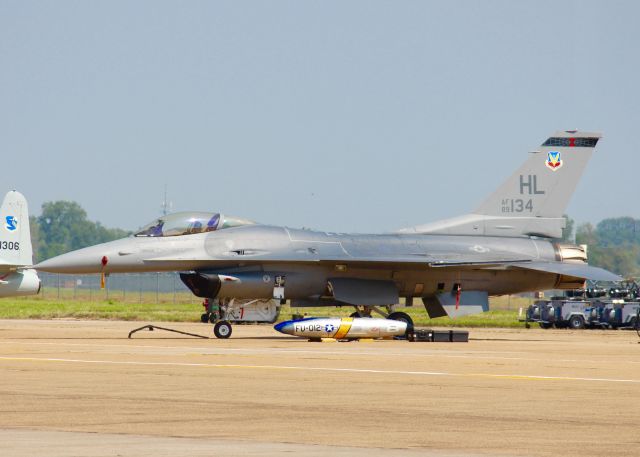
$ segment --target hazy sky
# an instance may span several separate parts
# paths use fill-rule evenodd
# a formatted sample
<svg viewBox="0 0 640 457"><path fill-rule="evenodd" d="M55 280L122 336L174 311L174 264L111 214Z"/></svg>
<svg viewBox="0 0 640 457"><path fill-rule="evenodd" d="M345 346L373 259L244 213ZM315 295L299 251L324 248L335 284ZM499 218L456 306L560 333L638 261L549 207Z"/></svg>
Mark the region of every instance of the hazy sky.
<svg viewBox="0 0 640 457"><path fill-rule="evenodd" d="M174 210L212 210L274 224L342 231L379 232L470 212L526 159L526 155L557 129L599 130L605 134L567 210L579 222L625 215L640 217L640 93L640 2L532 1L209 1L205 2L117 1L0 1L0 177L5 191L14 188L26 194L33 214L39 214L42 202L61 199L79 201L91 218L111 227L135 229L159 215L165 184Z"/></svg>

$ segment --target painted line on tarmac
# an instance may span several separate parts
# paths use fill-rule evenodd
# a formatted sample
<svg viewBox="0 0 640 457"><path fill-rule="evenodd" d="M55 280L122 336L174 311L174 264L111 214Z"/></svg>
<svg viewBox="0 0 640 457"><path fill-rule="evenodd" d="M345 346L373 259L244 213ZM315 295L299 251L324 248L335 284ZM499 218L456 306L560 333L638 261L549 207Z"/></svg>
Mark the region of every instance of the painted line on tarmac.
<svg viewBox="0 0 640 457"><path fill-rule="evenodd" d="M508 374L472 373L432 372L424 371L385 370L371 369L316 367L277 365L252 365L230 364L191 363L179 362L152 362L130 361L96 360L56 358L24 357L6 357L0 356L0 360L13 361L70 363L116 365L186 367L219 368L247 369L282 370L328 372L357 373L390 374L397 375L439 376L452 377L474 377L525 380L576 381L593 382L623 383L640 384L640 380L632 379L598 378L586 377L555 376Z"/></svg>
<svg viewBox="0 0 640 457"><path fill-rule="evenodd" d="M186 355L202 355L202 356L235 354L244 355L276 354L289 355L304 354L350 356L392 356L415 357L437 357L454 359L503 360L569 363L574 363L600 365L606 363L621 364L620 360L608 359L598 360L576 359L557 359L491 355L492 354L527 354L522 351L472 351L464 350L460 351L427 349L420 348L420 352L416 352L416 348L412 348L406 352L390 352L385 348L380 347L375 351L331 351L320 349L314 350L279 348L221 348L182 346L161 346L143 345L82 343L60 342L39 342L4 340L0 344L9 344L39 346L57 346L82 347L141 349L158 352L158 350L177 350ZM640 361L630 360L625 360L624 363L635 364L640 364ZM134 352L122 352L130 355ZM192 351L201 351L196 354Z"/></svg>
<svg viewBox="0 0 640 457"><path fill-rule="evenodd" d="M147 345L83 343L60 342L38 342L26 341L6 340L0 342L0 344L32 345L37 346L60 346L83 347L118 348L161 349L187 351L202 351L202 355L221 355L225 353L235 354L240 353L254 355L265 353L339 355L351 355L355 356L366 355L403 356L440 356L458 358L495 358L511 360L530 360L522 357L513 357L495 356L490 354L527 354L523 351L485 351L461 350L462 351L428 349L412 347L406 352L389 352L387 348L378 347L376 351L353 351L353 346L343 351L331 351L318 348L318 350L279 348L227 348L180 346L159 346Z"/></svg>

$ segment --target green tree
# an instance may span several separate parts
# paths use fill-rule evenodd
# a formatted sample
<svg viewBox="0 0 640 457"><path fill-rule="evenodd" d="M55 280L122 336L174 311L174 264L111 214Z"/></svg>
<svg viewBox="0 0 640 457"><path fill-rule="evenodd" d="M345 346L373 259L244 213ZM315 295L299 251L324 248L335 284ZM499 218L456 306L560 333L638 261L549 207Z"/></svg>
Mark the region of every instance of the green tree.
<svg viewBox="0 0 640 457"><path fill-rule="evenodd" d="M597 225L597 230L600 242L604 246L620 246L640 244L640 220L629 217L620 217L618 218L610 218L602 220Z"/></svg>
<svg viewBox="0 0 640 457"><path fill-rule="evenodd" d="M591 265L601 267L627 277L640 275L640 242L634 239L633 230L629 224L629 220L634 220L631 218L604 219L595 228L589 223L580 225L576 232L576 243L588 245L588 258Z"/></svg>

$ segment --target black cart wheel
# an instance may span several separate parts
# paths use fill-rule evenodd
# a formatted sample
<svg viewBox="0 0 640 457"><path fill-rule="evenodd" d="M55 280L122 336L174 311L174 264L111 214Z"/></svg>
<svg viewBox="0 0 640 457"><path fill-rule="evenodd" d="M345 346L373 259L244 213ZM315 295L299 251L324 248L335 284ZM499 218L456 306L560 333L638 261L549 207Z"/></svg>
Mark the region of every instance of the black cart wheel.
<svg viewBox="0 0 640 457"><path fill-rule="evenodd" d="M411 317L407 314L403 312L394 312L390 314L389 313L388 319L404 322L407 324L407 333L409 333L413 331L414 325Z"/></svg>
<svg viewBox="0 0 640 457"><path fill-rule="evenodd" d="M214 333L217 338L225 339L230 337L232 333L232 327L230 323L226 321L218 321L214 326Z"/></svg>
<svg viewBox="0 0 640 457"><path fill-rule="evenodd" d="M545 322L540 322L539 325L542 329L547 329L551 328L553 324Z"/></svg>
<svg viewBox="0 0 640 457"><path fill-rule="evenodd" d="M209 321L209 313L203 313L201 316L201 322L204 323L208 323Z"/></svg>
<svg viewBox="0 0 640 457"><path fill-rule="evenodd" d="M584 327L584 320L581 316L577 316L573 315L569 320L569 327L572 329L583 329Z"/></svg>

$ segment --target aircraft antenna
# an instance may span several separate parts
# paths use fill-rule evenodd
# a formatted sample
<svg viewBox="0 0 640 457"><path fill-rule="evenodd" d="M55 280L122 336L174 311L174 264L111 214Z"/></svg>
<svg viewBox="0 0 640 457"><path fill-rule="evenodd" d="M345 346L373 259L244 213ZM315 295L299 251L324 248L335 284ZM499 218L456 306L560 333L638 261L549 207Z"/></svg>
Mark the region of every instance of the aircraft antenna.
<svg viewBox="0 0 640 457"><path fill-rule="evenodd" d="M172 210L172 202L167 201L167 184L165 184L164 189L164 197L161 206L162 215L165 216Z"/></svg>

